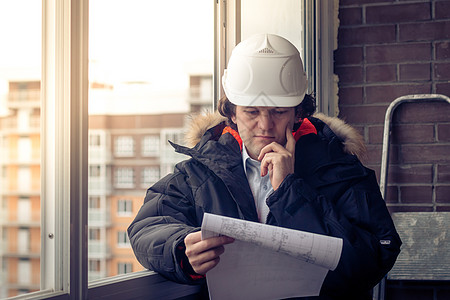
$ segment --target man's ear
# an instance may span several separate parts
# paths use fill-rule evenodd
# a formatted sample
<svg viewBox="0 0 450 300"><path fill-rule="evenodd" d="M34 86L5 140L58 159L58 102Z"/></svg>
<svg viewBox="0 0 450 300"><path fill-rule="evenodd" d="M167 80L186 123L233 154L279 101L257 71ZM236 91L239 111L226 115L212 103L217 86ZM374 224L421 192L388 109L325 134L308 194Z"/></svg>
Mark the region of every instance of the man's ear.
<svg viewBox="0 0 450 300"><path fill-rule="evenodd" d="M234 124L238 124L236 122L236 117L235 113L232 117L231 115L231 120Z"/></svg>

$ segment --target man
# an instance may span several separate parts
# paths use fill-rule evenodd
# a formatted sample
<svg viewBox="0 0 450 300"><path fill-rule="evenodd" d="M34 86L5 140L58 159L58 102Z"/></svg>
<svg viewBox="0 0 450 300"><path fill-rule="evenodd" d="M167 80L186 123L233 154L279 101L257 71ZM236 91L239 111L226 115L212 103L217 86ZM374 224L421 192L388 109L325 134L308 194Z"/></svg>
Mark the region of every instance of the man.
<svg viewBox="0 0 450 300"><path fill-rule="evenodd" d="M350 127L337 119L320 116L325 122L311 116L315 109L313 97L305 94L307 82L299 52L290 42L280 36L264 34L254 36L242 42L234 49L222 81L226 96L219 103L220 116L215 115L199 118L194 121L190 137L195 145L191 148L174 145L176 151L192 157L176 165L174 172L162 179L148 190L144 203L128 230L131 243L137 258L143 266L156 271L170 279L181 283L204 284L204 275L218 264L225 245L234 241L224 236L201 240L200 226L205 212L343 238L343 251L338 267L327 274L319 299L370 299L370 290L392 267L400 250L401 242L379 191L374 172L364 167L358 158L364 148L361 137Z"/></svg>

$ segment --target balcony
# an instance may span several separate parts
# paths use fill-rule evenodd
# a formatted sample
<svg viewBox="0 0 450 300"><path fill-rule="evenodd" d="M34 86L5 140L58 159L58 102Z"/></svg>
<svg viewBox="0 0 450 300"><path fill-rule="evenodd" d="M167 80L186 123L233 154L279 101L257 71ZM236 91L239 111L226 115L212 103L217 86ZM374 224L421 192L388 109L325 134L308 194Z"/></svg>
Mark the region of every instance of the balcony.
<svg viewBox="0 0 450 300"><path fill-rule="evenodd" d="M110 149L109 149L105 147L90 147L89 150L89 164L98 164L96 165L105 164L109 164L111 161L111 156Z"/></svg>
<svg viewBox="0 0 450 300"><path fill-rule="evenodd" d="M90 177L88 181L88 190L90 195L107 195L111 194L111 185L107 178L103 177Z"/></svg>
<svg viewBox="0 0 450 300"><path fill-rule="evenodd" d="M40 120L40 116L35 116L33 115L29 117L29 121L24 124L19 124L17 116L12 116L6 117L2 120L0 120L0 125L1 131L5 134L19 133L23 134L40 133L40 126L41 122Z"/></svg>
<svg viewBox="0 0 450 300"><path fill-rule="evenodd" d="M88 243L88 255L90 259L105 259L111 257L111 251L109 246L106 241L107 240L89 240Z"/></svg>
<svg viewBox="0 0 450 300"><path fill-rule="evenodd" d="M39 108L41 104L40 101L40 90L36 89L35 90L29 89L31 90L10 91L9 94L7 105L8 108L16 109L23 108Z"/></svg>
<svg viewBox="0 0 450 300"><path fill-rule="evenodd" d="M96 209L89 209L88 214L88 223L90 227L107 227L111 225L111 221L110 214L104 210Z"/></svg>

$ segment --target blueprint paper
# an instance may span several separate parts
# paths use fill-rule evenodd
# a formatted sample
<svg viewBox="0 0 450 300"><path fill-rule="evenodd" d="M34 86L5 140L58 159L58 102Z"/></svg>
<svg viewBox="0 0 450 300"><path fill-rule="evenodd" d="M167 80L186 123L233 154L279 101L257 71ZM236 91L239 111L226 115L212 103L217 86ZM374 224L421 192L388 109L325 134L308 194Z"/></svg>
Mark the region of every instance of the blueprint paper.
<svg viewBox="0 0 450 300"><path fill-rule="evenodd" d="M211 300L230 299L276 299L294 297L317 296L328 270L334 270L338 264L342 249L342 239L253 222L205 213L202 225L202 239L222 235L233 237L236 241L231 244L225 245L225 252L221 255L219 264L207 273L208 288Z"/></svg>

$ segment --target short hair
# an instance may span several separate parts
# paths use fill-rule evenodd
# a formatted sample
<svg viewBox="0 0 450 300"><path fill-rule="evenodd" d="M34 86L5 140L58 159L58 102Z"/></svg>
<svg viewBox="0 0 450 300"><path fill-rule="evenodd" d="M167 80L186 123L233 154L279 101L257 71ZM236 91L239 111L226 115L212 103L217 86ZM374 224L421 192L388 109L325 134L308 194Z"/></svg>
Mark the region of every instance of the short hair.
<svg viewBox="0 0 450 300"><path fill-rule="evenodd" d="M301 103L295 107L296 115L299 118L303 119L313 115L316 109L316 100L314 94L305 94L305 95ZM232 128L236 130L236 127L231 117L235 116L236 110L236 105L230 102L225 94L218 102L218 112L223 116L227 118L228 125L232 127Z"/></svg>

